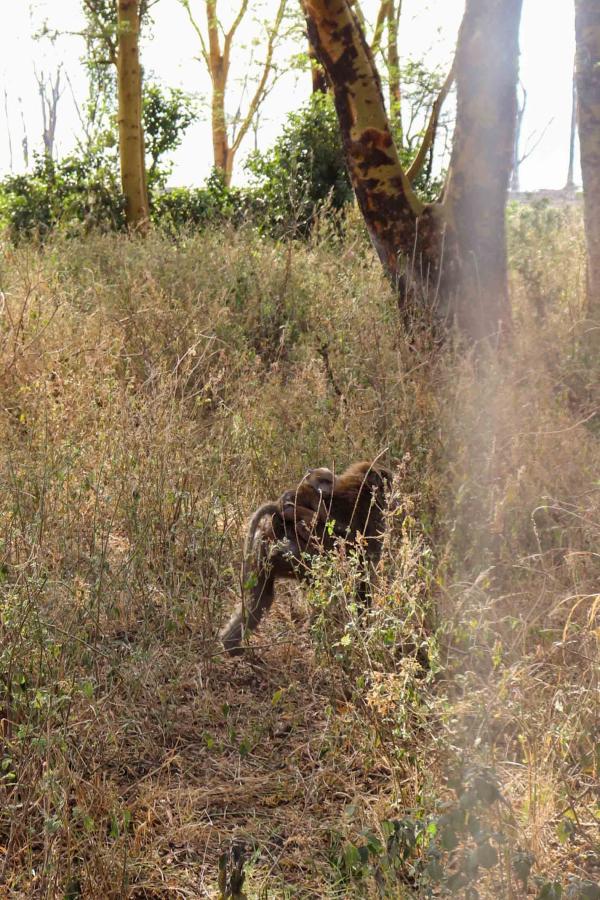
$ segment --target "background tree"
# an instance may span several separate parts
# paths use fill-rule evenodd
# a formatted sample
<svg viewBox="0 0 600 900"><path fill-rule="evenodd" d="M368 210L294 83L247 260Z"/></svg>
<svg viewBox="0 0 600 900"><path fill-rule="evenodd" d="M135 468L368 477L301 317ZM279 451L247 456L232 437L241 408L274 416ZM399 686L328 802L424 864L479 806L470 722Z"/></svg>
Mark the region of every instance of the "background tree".
<svg viewBox="0 0 600 900"><path fill-rule="evenodd" d="M540 131L530 133L523 149L522 142L522 128L527 106L527 92L521 82L519 82L520 96L517 90L517 109L515 126L513 166L511 175L510 190L520 192L520 170L523 163L530 157L540 144L553 120L553 116Z"/></svg>
<svg viewBox="0 0 600 900"><path fill-rule="evenodd" d="M521 82L519 82L520 94L517 99L517 111L515 127L514 146L514 155L510 186L511 191L520 192L520 167L524 159L521 155L521 142L522 126L527 104L527 92Z"/></svg>
<svg viewBox="0 0 600 900"><path fill-rule="evenodd" d="M577 129L577 98L576 75L576 66L574 64L572 82L572 102L569 141L569 155L567 177L565 185L565 190L571 192L575 191L574 171L575 157L575 148Z"/></svg>
<svg viewBox="0 0 600 900"><path fill-rule="evenodd" d="M84 0L84 9L88 18L87 41L91 65L102 69L110 65L116 70L118 141L122 191L125 198L127 225L144 230L149 220L149 208L142 117L142 71L140 61L139 41L142 21L148 10L148 0L117 0L116 4L111 0Z"/></svg>
<svg viewBox="0 0 600 900"><path fill-rule="evenodd" d="M4 107L6 126L6 132L9 154L9 170L13 172L13 157L12 138L10 126L9 112L8 95L7 89L5 84L3 91L4 97Z"/></svg>
<svg viewBox="0 0 600 900"><path fill-rule="evenodd" d="M206 33L201 26L192 9L190 0L180 0L199 39L202 59L205 64L211 80L211 120L214 166L221 173L226 185L230 184L236 154L253 121L266 94L272 85L275 72L273 59L278 39L281 33L287 0L280 0L272 23L266 29L264 55L252 94L244 112L240 107L232 120L227 116L227 92L230 76L231 55L238 30L249 11L249 0L240 0L229 29L223 27L217 0L203 0L206 18Z"/></svg>
<svg viewBox="0 0 600 900"><path fill-rule="evenodd" d="M142 75L139 52L139 42L141 13L140 0L118 0L117 11L117 66L119 149L122 188L125 199L127 223L134 228L145 229L149 220L149 208L145 162L144 138L142 120Z"/></svg>
<svg viewBox="0 0 600 900"><path fill-rule="evenodd" d="M29 141L26 122L23 110L23 105L22 98L18 97L19 110L22 128L22 134L21 145L24 165L26 170L29 166Z"/></svg>
<svg viewBox="0 0 600 900"><path fill-rule="evenodd" d="M600 311L600 5L597 0L576 0L575 6L576 44L576 74L578 105L578 121L584 201L584 214L588 262L588 298L590 309Z"/></svg>
<svg viewBox="0 0 600 900"><path fill-rule="evenodd" d="M59 64L54 79L43 71L39 73L35 70L35 75L38 86L42 111L43 133L44 152L48 157L53 158L57 119L58 105L62 92L60 84L62 68Z"/></svg>
<svg viewBox="0 0 600 900"><path fill-rule="evenodd" d="M400 18L402 10L402 0L387 0L380 8L380 17L382 8L384 13L383 20L387 29L387 38L385 50L387 69L390 119L391 125L401 144L403 143L401 74L398 42ZM375 29L374 42L376 48L381 39L378 31L383 28L378 16L378 22Z"/></svg>
<svg viewBox="0 0 600 900"><path fill-rule="evenodd" d="M372 54L356 16L347 1L334 3L329 0L303 0L310 38L332 84L351 180L373 243L385 269L394 282L411 287L411 296L435 301L438 314L455 316L462 327L476 338L494 331L510 322L506 264L505 205L513 154L518 63L518 36L522 0L467 0L458 40L455 67L457 86L457 119L449 174L442 201L427 206L419 200L399 159L384 104L380 82Z"/></svg>

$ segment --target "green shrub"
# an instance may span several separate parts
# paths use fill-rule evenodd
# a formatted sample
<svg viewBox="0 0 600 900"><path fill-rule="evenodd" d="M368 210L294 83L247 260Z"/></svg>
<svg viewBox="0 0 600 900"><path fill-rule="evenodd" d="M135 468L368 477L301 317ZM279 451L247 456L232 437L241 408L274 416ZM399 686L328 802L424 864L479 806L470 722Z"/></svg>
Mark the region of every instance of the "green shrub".
<svg viewBox="0 0 600 900"><path fill-rule="evenodd" d="M152 219L155 224L169 233L173 233L186 228L201 228L209 223L221 224L227 221L238 225L246 216L251 208L250 196L244 190L227 187L218 171L214 169L203 188L190 188L184 187L158 192L151 196L151 211Z"/></svg>
<svg viewBox="0 0 600 900"><path fill-rule="evenodd" d="M251 175L258 209L269 230L278 235L284 234L305 235L309 233L318 211L327 205L334 210L340 210L353 199L352 189L345 165L343 149L335 108L329 95L316 94L297 112L290 115L282 133L271 150L265 153L255 152L246 164Z"/></svg>
<svg viewBox="0 0 600 900"><path fill-rule="evenodd" d="M38 156L32 173L7 177L0 184L0 222L7 226L14 242L25 237L43 238L53 229L58 226L77 231L96 229L104 231L121 229L125 226L124 203L115 173L105 159L93 157L81 159L72 154L58 163L46 156Z"/></svg>

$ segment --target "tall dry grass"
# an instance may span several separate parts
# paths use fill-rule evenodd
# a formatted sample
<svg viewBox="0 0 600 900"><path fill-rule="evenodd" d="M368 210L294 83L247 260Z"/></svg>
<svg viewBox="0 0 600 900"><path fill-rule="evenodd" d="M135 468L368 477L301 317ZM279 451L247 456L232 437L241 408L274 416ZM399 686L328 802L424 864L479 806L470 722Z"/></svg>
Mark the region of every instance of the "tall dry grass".
<svg viewBox="0 0 600 900"><path fill-rule="evenodd" d="M584 265L581 225L575 212L522 209L511 213L512 290L515 314L515 345L499 352L436 346L425 337L407 341L394 299L360 233L280 247L248 230L142 241L106 236L1 251L0 422L2 492L0 498L0 888L11 897L197 897L214 895L218 856L232 838L245 842L249 896L363 896L376 889L377 873L347 861L364 828L380 834L382 821L402 814L425 820L451 802L453 783L468 766L493 771L502 792L500 861L478 886L488 896L521 896L514 865L524 854L544 880L598 880L598 625L600 569L599 360L594 351L594 327L582 308ZM352 560L322 561L307 592L282 588L276 610L254 641L263 660L224 661L214 636L238 594L243 523L252 508L294 482L307 465L345 463L382 452L396 468L400 514L393 516L371 614L365 619L352 607ZM410 882L396 880L388 895L411 895Z"/></svg>

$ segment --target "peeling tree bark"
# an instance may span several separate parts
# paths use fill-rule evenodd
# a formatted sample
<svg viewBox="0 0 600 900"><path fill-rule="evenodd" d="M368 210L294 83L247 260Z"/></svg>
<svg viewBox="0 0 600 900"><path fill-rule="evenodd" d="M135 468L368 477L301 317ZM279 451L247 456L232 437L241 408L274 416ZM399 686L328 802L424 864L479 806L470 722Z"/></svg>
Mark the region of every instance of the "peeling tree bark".
<svg viewBox="0 0 600 900"><path fill-rule="evenodd" d="M576 74L578 105L578 119L584 199L584 212L588 267L587 292L589 311L600 312L600 3L596 0L576 0L575 6L576 44Z"/></svg>
<svg viewBox="0 0 600 900"><path fill-rule="evenodd" d="M144 144L142 121L142 96L141 92L142 76L139 55L139 33L140 27L139 0L117 0L118 32L117 65L119 149L122 188L126 205L126 219L129 226L142 231L146 230L149 220L149 208L146 182Z"/></svg>
<svg viewBox="0 0 600 900"><path fill-rule="evenodd" d="M339 120L348 170L358 202L373 244L388 275L393 279L398 278L398 254L413 246L417 232L417 218L423 213L423 205L413 191L400 163L387 118L380 81L371 52L355 14L345 0L303 0L310 40L333 88L335 104Z"/></svg>
<svg viewBox="0 0 600 900"><path fill-rule="evenodd" d="M403 304L416 297L434 304L441 317L454 320L475 339L509 328L510 320L506 267L505 206L513 153L518 59L518 34L522 0L468 0L459 36L455 65L458 98L456 131L448 180L441 202L424 206L416 196L398 158L384 104L380 83L372 55L348 0L301 0L306 16L310 39L333 87L350 177L374 247L392 281L412 288L399 302Z"/></svg>
<svg viewBox="0 0 600 900"><path fill-rule="evenodd" d="M327 94L328 88L327 79L323 68L318 61L317 57L313 48L309 40L308 49L308 53L310 64L312 87L312 94Z"/></svg>

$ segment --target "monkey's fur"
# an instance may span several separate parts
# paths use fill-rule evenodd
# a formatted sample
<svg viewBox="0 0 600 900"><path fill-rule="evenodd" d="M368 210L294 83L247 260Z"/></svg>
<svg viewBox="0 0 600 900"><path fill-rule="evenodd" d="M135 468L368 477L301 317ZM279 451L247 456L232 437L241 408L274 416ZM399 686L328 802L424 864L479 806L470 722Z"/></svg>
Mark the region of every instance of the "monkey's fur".
<svg viewBox="0 0 600 900"><path fill-rule="evenodd" d="M343 540L361 554L363 575L357 588L359 602L367 605L371 570L380 558L386 499L385 494L391 483L391 473L376 464L362 461L352 464L337 478L328 468L310 469L296 489L285 491L277 501L264 504L255 511L249 523L245 545L242 577L244 589L249 591L249 599L238 608L219 636L229 654L241 654L243 641L258 625L273 603L275 578L305 579L310 572L312 558L333 548L338 540Z"/></svg>

